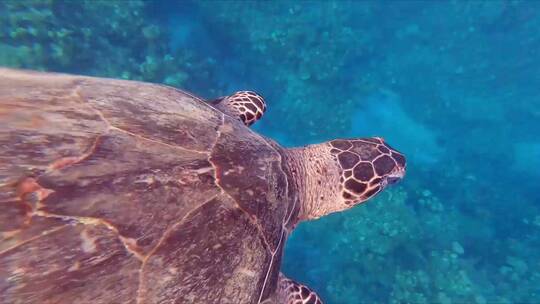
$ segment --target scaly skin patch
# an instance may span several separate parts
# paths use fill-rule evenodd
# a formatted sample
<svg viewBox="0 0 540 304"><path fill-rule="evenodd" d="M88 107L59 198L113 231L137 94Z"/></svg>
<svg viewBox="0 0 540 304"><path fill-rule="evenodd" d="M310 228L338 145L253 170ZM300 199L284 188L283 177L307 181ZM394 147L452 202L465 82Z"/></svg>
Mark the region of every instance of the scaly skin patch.
<svg viewBox="0 0 540 304"><path fill-rule="evenodd" d="M304 285L287 278L282 274L280 272L278 290L278 296L277 296L279 304L323 304L323 303L319 296L312 290L308 287Z"/></svg>
<svg viewBox="0 0 540 304"><path fill-rule="evenodd" d="M216 106L224 112L242 121L246 126L250 126L262 117L266 110L266 104L264 98L255 92L249 91L240 91L223 98Z"/></svg>
<svg viewBox="0 0 540 304"><path fill-rule="evenodd" d="M339 140L297 148L287 149L284 153L292 186L297 189L300 205L300 210L296 219L298 221L314 219L336 212L348 209L354 205L367 200L383 189L387 184L395 182L402 178L405 172L405 158L398 152L391 148L378 138L363 138L357 139Z"/></svg>
<svg viewBox="0 0 540 304"><path fill-rule="evenodd" d="M368 200L383 189L388 181L388 177L402 178L406 165L404 156L389 146L379 137L362 139L340 140L331 141L332 148L331 152L336 158L342 170L342 174L340 180L343 185L343 189L342 196L347 204L351 205Z"/></svg>

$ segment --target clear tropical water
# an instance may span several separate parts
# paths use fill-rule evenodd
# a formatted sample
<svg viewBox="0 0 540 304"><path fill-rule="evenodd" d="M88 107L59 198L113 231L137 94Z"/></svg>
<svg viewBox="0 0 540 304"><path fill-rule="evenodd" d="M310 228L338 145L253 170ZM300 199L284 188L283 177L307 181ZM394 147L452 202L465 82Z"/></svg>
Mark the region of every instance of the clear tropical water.
<svg viewBox="0 0 540 304"><path fill-rule="evenodd" d="M314 288L329 303L540 303L540 1L458 1L278 2L188 1L154 2L130 1L28 1L0 0L0 65L150 81L183 88L210 99L242 89L256 90L268 99L269 111L255 129L290 147L336 138L379 135L408 156L408 172L405 180L397 187L352 210L300 225L288 242L283 268L284 273Z"/></svg>

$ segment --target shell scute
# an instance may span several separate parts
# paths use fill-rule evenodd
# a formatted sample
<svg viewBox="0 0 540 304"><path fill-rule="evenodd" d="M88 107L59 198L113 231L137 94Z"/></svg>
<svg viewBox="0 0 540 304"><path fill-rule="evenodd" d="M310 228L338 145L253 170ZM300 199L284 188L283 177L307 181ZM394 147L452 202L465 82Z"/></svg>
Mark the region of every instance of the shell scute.
<svg viewBox="0 0 540 304"><path fill-rule="evenodd" d="M135 137L113 129L108 135L103 135L92 153L81 162L69 167L42 175L37 180L39 184L53 192L42 201L40 210L59 215L97 218L105 220L115 226L123 236L134 239L142 254L150 251L167 228L193 208L194 201L200 201L217 194L219 190L214 183L212 166L206 159L205 155L177 150L173 147L152 145L143 142Z"/></svg>
<svg viewBox="0 0 540 304"><path fill-rule="evenodd" d="M272 250L276 250L279 245L280 234L287 209L283 204L287 202L287 179L281 168L281 155L262 138L248 130L236 121L226 120L222 128L223 130L214 147L210 160L218 169L216 179L219 186L231 196L240 206L244 210L259 221Z"/></svg>
<svg viewBox="0 0 540 304"><path fill-rule="evenodd" d="M193 101L196 97L172 88L144 83L137 83L114 80L92 79L89 83L83 80L76 93L85 101L95 109L112 125L135 134L172 145L199 151L208 151L218 135L214 132L208 132L210 126L217 126L221 122L220 113L208 106L201 100Z"/></svg>
<svg viewBox="0 0 540 304"><path fill-rule="evenodd" d="M25 279L19 283L4 285L10 280L3 280L0 285L3 292L0 298L5 303L23 302L28 303L44 303L48 302L65 303L89 303L98 299L102 299L112 303L125 303L134 301L138 282L138 272L141 262L133 257L124 247L116 234L103 225L94 226L90 225L64 223L60 226L52 228L50 232L42 232L41 236L30 242L23 243L4 254L0 254L0 278Z"/></svg>
<svg viewBox="0 0 540 304"><path fill-rule="evenodd" d="M220 195L204 203L188 215L168 232L155 250L146 261L142 269L140 297L143 302L158 302L173 299L181 303L188 303L195 299L201 303L256 303L264 280L261 276L270 265L271 256L258 229L246 213L235 207L235 202L226 195ZM217 289L216 286L225 286ZM244 292L238 293L241 288Z"/></svg>

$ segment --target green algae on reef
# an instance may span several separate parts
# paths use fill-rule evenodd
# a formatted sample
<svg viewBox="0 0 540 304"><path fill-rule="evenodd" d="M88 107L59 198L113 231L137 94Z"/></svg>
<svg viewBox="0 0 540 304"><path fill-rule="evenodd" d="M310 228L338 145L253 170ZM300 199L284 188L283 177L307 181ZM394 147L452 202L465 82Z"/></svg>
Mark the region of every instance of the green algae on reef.
<svg viewBox="0 0 540 304"><path fill-rule="evenodd" d="M0 1L0 65L41 70L69 72L163 83L174 86L182 86L189 77L192 67L198 66L188 48L172 52L168 45L166 29L156 25L145 17L146 1L84 1L26 0L24 1Z"/></svg>
<svg viewBox="0 0 540 304"><path fill-rule="evenodd" d="M540 4L532 1L416 1L248 2L244 1L170 2L130 1L24 1L0 1L0 65L151 81L197 90L201 95L216 96L240 89L260 89L269 102L268 116L256 128L264 134L286 134L275 139L294 146L352 134L365 136L366 126L383 136L397 136L416 151L403 184L397 189L346 214L339 214L300 226L289 241L284 266L285 273L315 288L327 303L540 303L540 214L537 165L539 152L540 86L538 54L540 49ZM373 93L383 91L397 96L392 104ZM169 41L175 36L190 36L173 47ZM157 6L170 15L150 16ZM389 120L377 115L378 109L392 114ZM202 33L214 44L203 44ZM426 162L426 151L437 155ZM175 19L173 24L160 19Z"/></svg>

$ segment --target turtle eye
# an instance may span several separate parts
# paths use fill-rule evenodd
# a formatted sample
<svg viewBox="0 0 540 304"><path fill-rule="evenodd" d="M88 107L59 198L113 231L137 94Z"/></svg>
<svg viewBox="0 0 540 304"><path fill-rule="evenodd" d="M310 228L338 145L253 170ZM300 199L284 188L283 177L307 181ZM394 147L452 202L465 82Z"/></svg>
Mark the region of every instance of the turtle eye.
<svg viewBox="0 0 540 304"><path fill-rule="evenodd" d="M266 104L263 97L256 93L252 91L239 91L227 97L223 101L224 105L228 107L230 111L237 115L238 118L248 127L261 118L266 110Z"/></svg>

